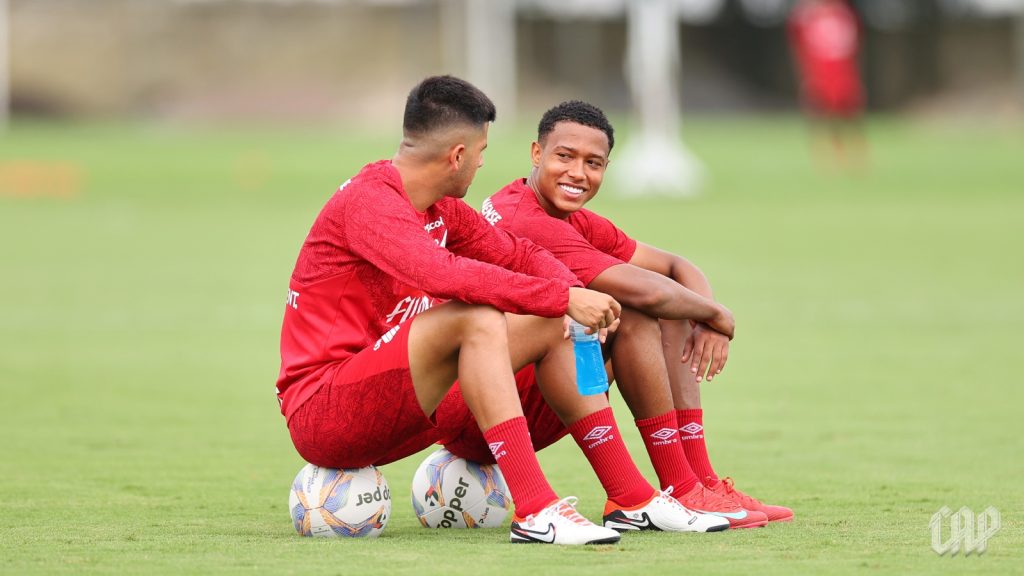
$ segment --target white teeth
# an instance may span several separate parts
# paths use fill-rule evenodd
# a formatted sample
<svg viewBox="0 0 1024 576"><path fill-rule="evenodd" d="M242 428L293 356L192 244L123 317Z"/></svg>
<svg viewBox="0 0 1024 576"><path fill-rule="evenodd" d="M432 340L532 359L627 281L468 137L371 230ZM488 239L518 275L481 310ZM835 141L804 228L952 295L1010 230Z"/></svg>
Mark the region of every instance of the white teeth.
<svg viewBox="0 0 1024 576"><path fill-rule="evenodd" d="M568 193L575 196L581 195L584 193L584 189L562 184L561 183L560 188L561 188Z"/></svg>

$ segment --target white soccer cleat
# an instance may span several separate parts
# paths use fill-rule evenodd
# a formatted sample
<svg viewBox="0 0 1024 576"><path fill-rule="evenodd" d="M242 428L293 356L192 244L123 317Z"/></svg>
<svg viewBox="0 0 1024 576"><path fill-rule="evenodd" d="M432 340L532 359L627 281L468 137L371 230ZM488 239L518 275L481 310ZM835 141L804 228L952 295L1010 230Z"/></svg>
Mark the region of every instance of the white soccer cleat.
<svg viewBox="0 0 1024 576"><path fill-rule="evenodd" d="M689 510L671 497L671 488L666 492L658 491L651 499L641 505L628 508L622 507L608 500L604 515L604 526L621 532L636 530L651 530L673 532L715 532L725 530L729 527L728 519L708 514L699 513Z"/></svg>
<svg viewBox="0 0 1024 576"><path fill-rule="evenodd" d="M514 516L511 524L510 543L539 543L565 545L600 544L611 544L619 541L620 535L614 530L594 524L578 513L575 508L578 498L570 496L554 502L536 514L527 516L525 519Z"/></svg>

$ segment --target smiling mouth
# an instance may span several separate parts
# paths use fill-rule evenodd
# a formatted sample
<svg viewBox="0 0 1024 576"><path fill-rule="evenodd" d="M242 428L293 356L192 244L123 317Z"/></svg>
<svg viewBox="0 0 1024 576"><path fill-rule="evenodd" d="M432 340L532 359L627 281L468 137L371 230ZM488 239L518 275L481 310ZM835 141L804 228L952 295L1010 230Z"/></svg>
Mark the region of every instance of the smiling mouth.
<svg viewBox="0 0 1024 576"><path fill-rule="evenodd" d="M563 190L567 195L574 197L578 197L584 194L585 190L584 189L566 184L559 184L559 188Z"/></svg>

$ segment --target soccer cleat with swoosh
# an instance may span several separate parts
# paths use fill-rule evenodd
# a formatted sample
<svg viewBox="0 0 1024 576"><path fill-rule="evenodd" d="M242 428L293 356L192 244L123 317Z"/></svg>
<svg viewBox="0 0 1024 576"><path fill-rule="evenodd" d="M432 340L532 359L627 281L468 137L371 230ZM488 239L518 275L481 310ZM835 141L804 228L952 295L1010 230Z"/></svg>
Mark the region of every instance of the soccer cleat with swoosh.
<svg viewBox="0 0 1024 576"><path fill-rule="evenodd" d="M752 510L747 510L732 500L721 495L707 488L702 483L697 483L689 492L675 497L683 506L693 511L719 516L728 520L731 528L743 528L762 527L768 524L768 518L763 512Z"/></svg>
<svg viewBox="0 0 1024 576"><path fill-rule="evenodd" d="M728 498L748 510L760 511L766 515L769 522L784 522L793 520L794 515L793 511L789 508L781 506L765 504L758 500L736 489L731 478L727 477L720 480L716 483L710 486L710 490Z"/></svg>
<svg viewBox="0 0 1024 576"><path fill-rule="evenodd" d="M675 532L715 532L729 529L729 523L727 519L708 514L696 513L684 507L675 499L671 497L671 487L665 492L658 491L647 501L635 507L621 507L610 500L606 503L604 515L604 526L622 532L644 530Z"/></svg>
<svg viewBox="0 0 1024 576"><path fill-rule="evenodd" d="M575 508L577 498L570 496L552 503L536 514L521 518L515 515L511 523L510 539L511 543L536 543L566 545L601 544L612 544L620 541L620 534L614 530L594 524L578 513Z"/></svg>

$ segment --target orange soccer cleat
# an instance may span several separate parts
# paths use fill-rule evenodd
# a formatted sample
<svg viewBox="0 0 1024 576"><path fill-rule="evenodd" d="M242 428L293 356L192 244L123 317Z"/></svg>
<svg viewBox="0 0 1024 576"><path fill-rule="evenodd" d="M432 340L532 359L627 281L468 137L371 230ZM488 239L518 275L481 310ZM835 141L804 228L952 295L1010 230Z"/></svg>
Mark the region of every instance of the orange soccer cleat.
<svg viewBox="0 0 1024 576"><path fill-rule="evenodd" d="M790 508L780 506L764 504L758 500L740 491L734 487L734 482L730 477L726 477L710 487L710 490L719 495L734 501L745 509L764 513L769 522L778 522L791 521L795 515Z"/></svg>
<svg viewBox="0 0 1024 576"><path fill-rule="evenodd" d="M706 488L703 484L697 483L690 491L675 498L685 507L694 511L718 516L729 520L730 529L760 527L767 525L768 521L767 515L759 511L746 509L732 500Z"/></svg>

